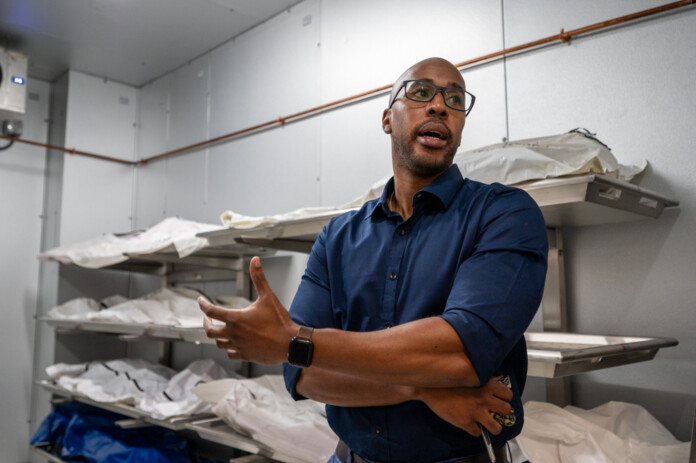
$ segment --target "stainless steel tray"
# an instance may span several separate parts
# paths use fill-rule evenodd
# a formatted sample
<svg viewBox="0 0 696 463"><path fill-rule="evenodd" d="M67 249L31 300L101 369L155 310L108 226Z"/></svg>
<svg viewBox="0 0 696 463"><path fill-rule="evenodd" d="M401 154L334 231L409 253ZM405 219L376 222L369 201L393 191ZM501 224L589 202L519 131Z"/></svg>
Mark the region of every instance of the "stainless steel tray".
<svg viewBox="0 0 696 463"><path fill-rule="evenodd" d="M115 334L123 336L123 340L165 340L182 341L203 344L214 344L215 341L207 337L203 328L184 328L150 324L121 323L111 322L100 322L73 320L55 319L47 317L40 317L39 320L43 321L56 328L56 332L85 332Z"/></svg>
<svg viewBox="0 0 696 463"><path fill-rule="evenodd" d="M633 221L648 218L658 218L664 208L678 206L678 202L630 183L616 179L610 176L597 174L583 175L530 182L519 187L529 193L539 206L549 227L570 227ZM330 213L310 218L286 221L252 229L229 229L203 233L198 236L207 238L212 246L224 246L236 243L242 243L270 248L302 252L309 252L317 235L322 229L337 213Z"/></svg>
<svg viewBox="0 0 696 463"><path fill-rule="evenodd" d="M176 417L164 420L153 418L145 412L128 405L119 403L107 403L95 401L80 393L67 390L47 380L42 380L35 382L41 387L51 393L65 398L83 403L107 410L155 425L174 430L180 430L185 429L188 423L211 417L213 414L201 414L189 416Z"/></svg>
<svg viewBox="0 0 696 463"><path fill-rule="evenodd" d="M282 454L254 440L235 431L219 418L214 417L197 421L187 424L186 428L196 432L201 438L244 451L273 459L281 462L290 463L309 463L294 457Z"/></svg>
<svg viewBox="0 0 696 463"><path fill-rule="evenodd" d="M595 174L550 179L532 182L519 186L524 190L537 202L549 227L571 227L633 221L648 218L658 218L665 208L677 206L678 202L662 195L607 175Z"/></svg>
<svg viewBox="0 0 696 463"><path fill-rule="evenodd" d="M636 337L590 335L571 333L536 332L526 332L525 336L529 361L528 376L551 378L573 375L580 373L650 360L655 356L660 348L674 346L678 344L677 340L672 338Z"/></svg>
<svg viewBox="0 0 696 463"><path fill-rule="evenodd" d="M32 452L42 459L52 463L64 463L64 461L57 457L49 453L39 446L30 446L30 451Z"/></svg>

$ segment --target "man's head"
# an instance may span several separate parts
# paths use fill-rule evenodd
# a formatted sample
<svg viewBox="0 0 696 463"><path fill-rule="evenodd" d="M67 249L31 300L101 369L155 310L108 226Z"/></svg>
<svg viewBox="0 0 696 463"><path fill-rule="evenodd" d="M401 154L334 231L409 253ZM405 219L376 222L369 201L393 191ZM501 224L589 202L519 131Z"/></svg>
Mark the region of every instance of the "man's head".
<svg viewBox="0 0 696 463"><path fill-rule="evenodd" d="M384 111L382 123L384 132L390 135L392 140L392 153L394 170L401 169L417 177L425 178L437 176L451 166L455 153L461 142L461 133L464 126L466 100L461 102L460 98L469 98L463 92L465 84L460 72L452 63L441 58L429 58L413 65L398 78L393 87L390 97L390 107ZM431 101L417 101L431 98Z"/></svg>

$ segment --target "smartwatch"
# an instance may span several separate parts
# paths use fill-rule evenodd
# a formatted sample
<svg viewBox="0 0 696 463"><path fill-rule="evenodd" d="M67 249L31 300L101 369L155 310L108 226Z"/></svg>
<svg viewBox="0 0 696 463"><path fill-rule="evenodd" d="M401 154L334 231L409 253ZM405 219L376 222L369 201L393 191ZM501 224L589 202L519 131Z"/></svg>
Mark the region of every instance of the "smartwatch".
<svg viewBox="0 0 696 463"><path fill-rule="evenodd" d="M314 345L311 339L314 328L300 326L298 334L290 341L287 358L289 364L294 366L303 368L308 367L311 365L313 357Z"/></svg>

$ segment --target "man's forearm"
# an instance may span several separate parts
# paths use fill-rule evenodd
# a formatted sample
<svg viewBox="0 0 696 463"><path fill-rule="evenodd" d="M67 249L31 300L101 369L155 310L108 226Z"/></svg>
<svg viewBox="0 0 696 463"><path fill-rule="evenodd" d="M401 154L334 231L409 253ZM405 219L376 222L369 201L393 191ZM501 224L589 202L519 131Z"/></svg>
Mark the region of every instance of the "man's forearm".
<svg viewBox="0 0 696 463"><path fill-rule="evenodd" d="M372 332L350 332L333 329L316 329L313 338L315 346L313 364L320 368L386 384L421 387L472 387L479 386L479 379L466 353L458 335L449 323L438 317L431 317L388 329Z"/></svg>
<svg viewBox="0 0 696 463"><path fill-rule="evenodd" d="M303 396L313 400L327 404L346 407L361 407L391 405L417 399L416 395L417 389L413 387L386 384L355 376L322 369L317 367L311 367L303 370L296 387L297 392Z"/></svg>

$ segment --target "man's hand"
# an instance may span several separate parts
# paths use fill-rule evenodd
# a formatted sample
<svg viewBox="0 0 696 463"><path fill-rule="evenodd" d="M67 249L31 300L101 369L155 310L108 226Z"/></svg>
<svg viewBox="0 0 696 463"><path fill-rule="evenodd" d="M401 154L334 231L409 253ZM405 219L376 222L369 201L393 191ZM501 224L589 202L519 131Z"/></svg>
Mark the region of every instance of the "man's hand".
<svg viewBox="0 0 696 463"><path fill-rule="evenodd" d="M513 396L512 391L498 381L500 377L494 377L484 386L480 388L430 388L422 389L419 394L419 399L425 403L434 413L444 420L466 431L476 437L480 436L479 423L493 434L499 434L503 427L490 415L491 411L506 415L512 412L509 402Z"/></svg>
<svg viewBox="0 0 696 463"><path fill-rule="evenodd" d="M289 342L298 330L298 325L292 321L288 312L278 299L266 280L258 257L254 257L250 263L250 275L258 294L258 299L245 309L229 309L215 305L203 297L198 298L199 307L205 313L204 328L208 337L216 339L217 347L226 350L229 358L268 364L280 363L286 361ZM212 319L224 322L224 326L212 323Z"/></svg>

